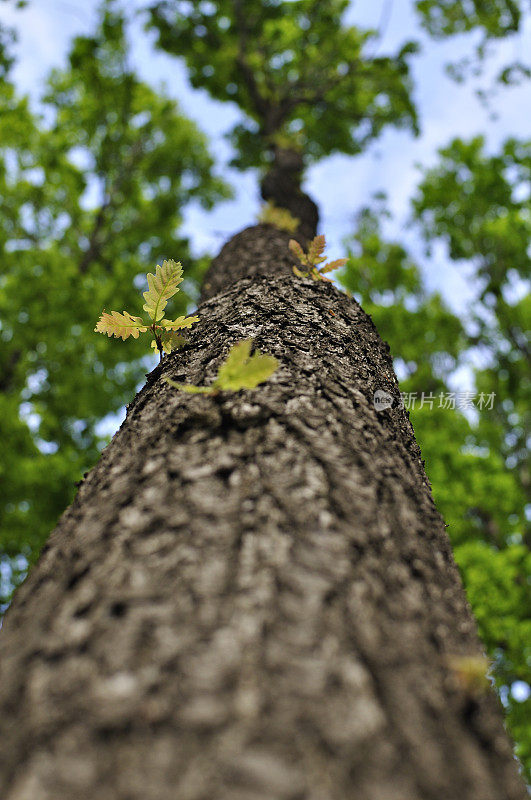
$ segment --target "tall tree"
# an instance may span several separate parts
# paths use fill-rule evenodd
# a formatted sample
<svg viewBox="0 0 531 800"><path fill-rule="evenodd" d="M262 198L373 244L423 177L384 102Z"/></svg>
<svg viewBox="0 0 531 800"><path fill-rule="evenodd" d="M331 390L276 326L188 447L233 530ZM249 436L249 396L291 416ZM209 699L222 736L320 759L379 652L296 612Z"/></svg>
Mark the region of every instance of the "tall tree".
<svg viewBox="0 0 531 800"><path fill-rule="evenodd" d="M388 125L417 130L416 110L410 96L411 83L407 59L417 50L413 43L407 43L393 56L370 56L368 52L374 32L346 25L343 19L349 0L299 0L292 2L253 0L223 0L219 2L185 3L162 0L150 5L149 27L157 32L157 43L160 48L185 60L193 86L205 88L213 98L235 101L243 113L243 121L235 126L231 134L236 152L234 164L240 168L259 167L263 172L261 190L263 198L288 208L300 222L299 232L306 238L314 235L318 219L317 206L300 190L303 168L313 161L335 152L357 154Z"/></svg>
<svg viewBox="0 0 531 800"><path fill-rule="evenodd" d="M2 498L0 505L0 558L11 579L36 557L48 533L75 492L74 484L97 458L106 438L98 423L125 404L144 377L147 363L142 346L132 341L121 354L107 341L94 339L93 321L103 305L120 296L125 305L136 291L133 283L159 255L168 256L177 249L186 257L188 244L179 233L184 204L195 201L209 207L228 190L212 173L212 161L200 130L180 113L175 102L141 82L130 67L123 19L111 2L106 4L95 36L78 37L72 47L67 68L52 74L43 101L43 119L33 113L27 99L19 97L7 76L0 81L2 112L0 122L0 246L2 257L0 284L0 434L10 460L1 468ZM182 292L181 313L191 294ZM5 587L6 596L11 589L12 579Z"/></svg>
<svg viewBox="0 0 531 800"><path fill-rule="evenodd" d="M495 697L486 689L481 650L441 519L435 509L409 419L401 405L388 349L359 305L328 283L293 276L288 233L260 224L233 237L211 265L197 324L185 349L164 359L129 408L127 419L51 537L40 560L8 609L1 638L0 681L0 788L7 800L31 797L92 798L326 798L518 800L525 795ZM210 383L232 342L249 337L280 360L280 368L264 386L240 393L193 397L169 387L164 377L197 384ZM299 237L304 242L316 224L315 207L299 187L305 154L290 146L273 145L273 168L268 171L276 202L300 216ZM266 80L288 51L277 23L263 41L278 51L252 69ZM290 22L295 3L254 3L255 23L280 10ZM290 28L289 49L302 53L309 27ZM359 113L369 112L375 98L357 88ZM394 400L387 408L374 404L377 390ZM246 28L248 17L222 23ZM323 3L304 4L316 14ZM316 126L316 147L325 147ZM214 14L216 4L199 4ZM337 111L329 97L327 113Z"/></svg>
<svg viewBox="0 0 531 800"><path fill-rule="evenodd" d="M387 348L360 307L329 284L293 277L287 247L289 235L260 225L234 237L214 263L223 288L199 307L200 322L185 349L163 360L129 408L128 418L81 489L7 613L1 638L0 733L4 742L0 764L2 795L11 800L24 796L168 798L279 797L466 798L525 798L496 700L477 674L481 651L441 518L435 510L410 423L402 407L375 409L374 394L378 388L399 399ZM163 378L208 385L231 343L249 337L280 360L281 368L265 386L232 395L190 396L169 387ZM234 282L231 267L234 262L252 273ZM268 274L255 273L255 252L260 251Z"/></svg>

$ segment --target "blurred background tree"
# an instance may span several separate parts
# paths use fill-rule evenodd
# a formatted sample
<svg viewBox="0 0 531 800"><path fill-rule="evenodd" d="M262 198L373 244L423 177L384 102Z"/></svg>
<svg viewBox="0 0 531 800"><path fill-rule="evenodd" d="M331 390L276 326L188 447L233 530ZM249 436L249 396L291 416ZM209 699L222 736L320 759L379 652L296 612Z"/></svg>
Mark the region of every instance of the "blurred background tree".
<svg viewBox="0 0 531 800"><path fill-rule="evenodd" d="M490 0L477 2L477 0L416 0L416 6L423 25L433 38L440 40L458 34L472 32L480 34L476 45L465 58L447 64L448 73L459 83L468 77L481 75L491 52L492 42L519 32L530 7L526 0ZM514 84L531 77L531 62L522 58L514 58L510 63L506 63L498 70L495 80L507 85ZM484 96L484 90L480 90Z"/></svg>
<svg viewBox="0 0 531 800"><path fill-rule="evenodd" d="M179 234L184 204L196 200L208 207L229 193L226 184L215 175L204 135L179 110L175 102L140 81L129 66L123 16L109 3L104 6L95 36L77 38L72 45L68 67L48 78L41 117L31 111L27 98L19 97L7 71L0 83L2 110L0 118L0 244L3 265L0 280L0 433L7 455L1 466L2 498L0 505L1 547L4 571L3 602L29 562L33 561L58 517L73 497L76 482L95 461L106 440L104 418L119 411L133 396L151 361L142 343L130 339L121 349L92 333L102 308L112 302L134 310L145 273L161 258L175 256L185 261L187 279L174 312L181 313L194 297L197 278L206 264L191 260L187 240Z"/></svg>
<svg viewBox="0 0 531 800"><path fill-rule="evenodd" d="M206 260L191 259L186 238L179 232L186 204L194 200L208 207L229 191L215 174L204 136L179 111L175 102L141 81L129 65L123 13L114 1L103 5L98 32L74 40L67 68L49 77L40 118L10 82L10 47L8 33L3 34L0 133L0 243L4 264L0 281L0 424L8 457L0 468L2 486L0 547L4 566L4 603L74 493L74 483L96 459L110 429L101 422L118 411L133 395L151 361L137 341L119 347L91 333L98 314L113 299L133 310L142 275L164 256L177 256L188 265L183 304L193 302ZM531 214L530 210L530 142L509 139L493 153L479 137L454 140L440 151L437 164L425 168L411 208L411 225L426 240L426 258L442 242L474 291L465 311L458 314L438 292L429 289L405 243L385 235L389 216L381 196L360 211L346 245L350 259L339 281L358 298L390 345L439 510L443 513L486 648L494 663L494 675L522 763L531 773L530 687L531 675L530 540L524 510L529 491L526 444L529 373L528 339ZM239 169L258 168L265 196L271 187L265 180L283 150L298 153L297 180L301 181L304 167L335 152L359 154L389 126L419 130L410 67L417 48L410 41L385 58L370 50L378 35L344 23L347 0L245 0L191 3L170 0L149 4L146 19L160 49L185 61L192 85L218 100L235 102L243 114L232 128L233 162ZM485 69L491 42L519 31L529 16L526 3L510 0L481 4L460 0L420 0L415 5L422 24L435 39L470 31L479 40L474 54L464 62L450 64L451 74L460 81ZM521 58L496 69L498 85L527 79L527 67ZM492 409L462 408L450 398L463 389L492 403Z"/></svg>

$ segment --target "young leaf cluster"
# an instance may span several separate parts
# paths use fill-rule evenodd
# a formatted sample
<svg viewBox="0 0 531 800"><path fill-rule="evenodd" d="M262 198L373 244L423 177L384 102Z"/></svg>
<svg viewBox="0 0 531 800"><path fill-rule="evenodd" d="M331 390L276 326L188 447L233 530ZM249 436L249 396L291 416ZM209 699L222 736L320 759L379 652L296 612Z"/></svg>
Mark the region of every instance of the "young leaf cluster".
<svg viewBox="0 0 531 800"><path fill-rule="evenodd" d="M316 235L310 244L306 254L302 247L297 241L293 239L289 241L289 248L291 252L305 269L304 271L293 265L293 272L299 277L309 277L315 280L331 281L325 274L345 265L348 259L342 258L326 263L326 258L323 254L326 246L326 240L324 235Z"/></svg>
<svg viewBox="0 0 531 800"><path fill-rule="evenodd" d="M153 336L151 346L159 352L161 360L164 353L170 353L186 341L178 331L187 328L199 320L197 316L181 316L173 320L164 318L164 313L168 300L176 294L183 279L182 275L183 271L181 263L173 260L164 260L162 266L157 265L154 273L147 273L148 290L143 293L144 301L143 310L147 313L149 321L125 311L121 313L114 311L110 313L103 311L94 331L126 340L130 335L136 339L142 333L150 331Z"/></svg>
<svg viewBox="0 0 531 800"><path fill-rule="evenodd" d="M299 225L300 220L292 215L288 209L278 207L271 201L269 201L262 206L259 214L258 221L265 224L269 224L281 230L284 230L290 233L295 233Z"/></svg>
<svg viewBox="0 0 531 800"><path fill-rule="evenodd" d="M472 695L485 693L491 686L488 673L491 665L487 657L480 655L452 655L447 658L447 664L453 676L454 682L463 690Z"/></svg>
<svg viewBox="0 0 531 800"><path fill-rule="evenodd" d="M252 340L248 339L235 344L231 349L226 359L220 367L216 379L210 387L203 387L178 383L166 377L169 385L188 393L214 395L222 391L231 391L236 392L243 389L251 389L266 381L276 370L278 366L278 361L274 356L263 354L258 351L251 355Z"/></svg>

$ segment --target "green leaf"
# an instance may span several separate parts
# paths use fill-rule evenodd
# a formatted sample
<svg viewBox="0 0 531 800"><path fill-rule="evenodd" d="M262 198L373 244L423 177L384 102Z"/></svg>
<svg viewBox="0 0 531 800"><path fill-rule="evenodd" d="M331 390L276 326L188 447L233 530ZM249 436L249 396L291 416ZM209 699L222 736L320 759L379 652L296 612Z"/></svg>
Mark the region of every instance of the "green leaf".
<svg viewBox="0 0 531 800"><path fill-rule="evenodd" d="M182 391L192 394L206 394L211 395L216 393L217 391L214 386L206 387L201 387L193 385L183 384L176 382L166 376L165 380L169 385Z"/></svg>
<svg viewBox="0 0 531 800"><path fill-rule="evenodd" d="M229 373L239 370L248 359L249 359L252 345L252 340L248 339L235 344L231 348L228 355L218 372L218 381L224 371L225 370Z"/></svg>
<svg viewBox="0 0 531 800"><path fill-rule="evenodd" d="M187 264L186 280L168 304L172 319L183 314L194 296L206 258L191 259L182 217L189 201L208 208L228 193L215 171L205 135L181 113L179 105L160 88L144 83L130 63L127 22L116 3L106 2L84 34L72 40L62 68L42 77L34 97L46 120L11 82L1 51L7 42L0 29L0 290L0 382L0 437L10 457L10 467L0 475L0 614L15 582L20 582L26 557L32 564L49 533L74 494L74 484L96 461L107 434L100 433L98 422L129 402L146 376L145 354L153 337L141 292L135 285L136 276L155 271L155 264L170 256ZM31 431L18 410L36 370L49 378L32 398L40 429ZM130 333L123 347L92 333L99 318L108 309L131 311L117 326L112 320L111 337ZM87 185L99 183L104 176L107 191L88 205L83 200ZM76 147L85 152L82 161L72 157ZM112 214L106 203L113 198Z"/></svg>
<svg viewBox="0 0 531 800"><path fill-rule="evenodd" d="M217 378L210 387L201 387L178 383L168 378L164 379L173 387L190 393L197 393L214 395L221 391L238 391L242 389L252 389L268 379L278 367L278 362L275 357L257 352L251 356L252 340L245 340L233 345L225 361L218 370Z"/></svg>
<svg viewBox="0 0 531 800"><path fill-rule="evenodd" d="M157 322L162 319L164 310L167 304L168 299L172 297L178 291L178 284L182 282L182 264L171 259L169 260L164 260L162 266L157 264L155 274L148 272L147 277L149 289L143 293L145 301L143 308L150 316L153 322Z"/></svg>
<svg viewBox="0 0 531 800"><path fill-rule="evenodd" d="M173 320L163 319L158 323L157 327L164 328L168 330L173 330L173 331L185 328L190 328L194 324L199 321L199 316L181 316Z"/></svg>
<svg viewBox="0 0 531 800"><path fill-rule="evenodd" d="M163 331L157 331L163 348L163 351L168 354L182 346L186 343L186 339L181 335L175 331L171 330L165 330ZM158 351L158 346L156 341L154 338L151 343L151 347Z"/></svg>
<svg viewBox="0 0 531 800"><path fill-rule="evenodd" d="M250 356L252 340L246 340L233 346L226 360L219 370L217 379L215 383L220 389L236 391L254 388L266 380L274 373L278 366L278 362L276 358L270 355L262 354L258 352Z"/></svg>
<svg viewBox="0 0 531 800"><path fill-rule="evenodd" d="M215 2L149 2L148 25L156 30L158 47L186 62L195 87L205 89L216 100L235 102L240 110L239 120L229 135L237 150L235 163L239 168L259 167L270 168L271 145L301 152L306 164L335 152L355 154L364 149L389 125L416 130L416 116L411 97L411 81L408 64L412 48L403 45L384 57L374 54L366 44L375 34L347 23L348 0L297 0L246 0L242 3L219 0ZM249 80L255 88L249 92Z"/></svg>
<svg viewBox="0 0 531 800"><path fill-rule="evenodd" d="M322 255L326 245L326 240L324 235L316 235L310 244L307 257L308 261L311 265L315 265L325 260Z"/></svg>
<svg viewBox="0 0 531 800"><path fill-rule="evenodd" d="M307 257L300 243L293 239L289 240L289 248L294 257L298 259L302 264L307 265Z"/></svg>
<svg viewBox="0 0 531 800"><path fill-rule="evenodd" d="M319 269L319 272L322 274L330 272L345 265L349 259L345 258L340 258L328 263L324 266Z"/></svg>
<svg viewBox="0 0 531 800"><path fill-rule="evenodd" d="M121 314L115 311L108 313L104 311L101 315L94 330L95 332L106 333L109 337L114 336L124 340L131 336L138 338L139 334L147 331L148 327L140 317L134 317L125 311Z"/></svg>

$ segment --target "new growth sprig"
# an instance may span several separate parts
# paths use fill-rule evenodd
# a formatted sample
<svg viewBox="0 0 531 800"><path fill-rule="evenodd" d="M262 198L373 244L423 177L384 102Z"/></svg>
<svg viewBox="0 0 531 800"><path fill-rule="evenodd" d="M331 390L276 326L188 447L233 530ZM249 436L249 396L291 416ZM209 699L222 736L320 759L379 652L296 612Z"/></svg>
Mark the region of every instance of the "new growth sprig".
<svg viewBox="0 0 531 800"><path fill-rule="evenodd" d="M469 695L479 694L483 694L490 688L489 671L491 664L486 656L480 655L448 655L445 662L450 669L455 684Z"/></svg>
<svg viewBox="0 0 531 800"><path fill-rule="evenodd" d="M196 394L216 395L221 391L238 391L242 389L252 389L267 380L276 370L278 366L278 360L273 356L257 351L251 356L252 339L239 342L232 346L226 359L220 367L215 381L209 387L203 387L178 383L169 378L165 378L166 382L173 387L186 392Z"/></svg>
<svg viewBox="0 0 531 800"><path fill-rule="evenodd" d="M150 332L154 338L150 345L159 352L161 361L164 353L170 353L186 341L178 331L189 327L200 319L196 316L181 316L173 320L164 318L164 313L168 300L179 291L178 285L183 281L183 271L181 263L173 260L164 260L162 266L157 265L154 273L147 273L148 290L143 293L144 301L143 310L147 312L148 320L132 315L126 311L120 313L113 310L109 313L104 310L94 330L124 340L131 336L136 339L140 333Z"/></svg>
<svg viewBox="0 0 531 800"><path fill-rule="evenodd" d="M289 248L291 252L305 269L304 271L293 265L293 272L299 277L309 277L315 280L332 281L324 275L344 265L348 259L342 258L329 262L320 267L318 266L327 260L323 253L327 243L324 235L316 235L310 244L306 254L301 245L295 240L291 239L289 242Z"/></svg>
<svg viewBox="0 0 531 800"><path fill-rule="evenodd" d="M288 209L276 206L273 201L269 201L262 206L257 220L261 223L271 225L280 230L284 230L293 234L297 229L300 222L299 218L294 217Z"/></svg>

